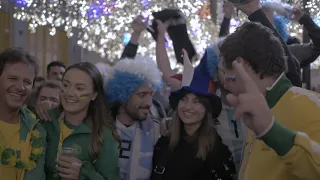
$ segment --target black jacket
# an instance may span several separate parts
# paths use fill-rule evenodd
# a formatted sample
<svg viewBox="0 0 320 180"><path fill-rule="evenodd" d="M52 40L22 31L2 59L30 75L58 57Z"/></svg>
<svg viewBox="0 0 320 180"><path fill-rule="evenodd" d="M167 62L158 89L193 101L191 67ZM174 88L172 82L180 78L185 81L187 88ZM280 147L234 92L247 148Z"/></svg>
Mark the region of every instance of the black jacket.
<svg viewBox="0 0 320 180"><path fill-rule="evenodd" d="M191 143L182 137L180 141L174 151L168 151L169 141L169 137L161 137L156 145L154 149L153 162L153 170L151 180L156 180L160 179L159 174L154 171L157 170L163 170L156 167L162 164L166 164L165 167L164 174L161 175L161 180L220 180L218 179L227 180L232 180L234 175L236 174L235 166L233 160L232 155L228 149L228 147L223 144L220 138L218 138L212 151L208 155L207 160L204 161L196 157L197 150L196 143ZM167 163L164 163L163 159L167 159L164 161Z"/></svg>

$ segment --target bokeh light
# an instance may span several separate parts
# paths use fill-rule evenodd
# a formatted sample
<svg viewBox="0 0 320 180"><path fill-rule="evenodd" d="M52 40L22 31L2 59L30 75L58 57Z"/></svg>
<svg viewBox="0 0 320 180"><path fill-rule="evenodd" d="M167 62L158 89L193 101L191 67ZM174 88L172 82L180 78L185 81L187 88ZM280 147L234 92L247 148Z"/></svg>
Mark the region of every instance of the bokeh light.
<svg viewBox="0 0 320 180"><path fill-rule="evenodd" d="M217 15L216 24L211 20L209 0L113 0L9 0L15 4L14 11L14 18L28 22L30 31L34 33L39 26L48 26L50 35L54 36L58 27L67 32L67 36L72 37L76 33L78 40L78 45L90 51L94 51L107 59L111 62L119 59L123 50L124 45L129 42L131 31L130 24L137 15L141 14L145 16L150 16L150 24L152 20L151 13L155 11L159 11L168 8L180 8L186 16L190 37L196 48L198 54L201 55L203 51L217 36L223 16L223 0L212 1L217 3ZM139 55L155 57L155 42L149 33L145 32L140 39ZM310 11L312 17L319 18L320 14L320 4L319 0L309 0L306 6ZM231 27L231 33L239 25L247 20L247 16L240 11L236 11ZM301 37L302 28L298 23L290 22L288 28L290 35ZM173 51L172 42L168 39L167 47L172 66L176 69L175 58ZM283 0L284 3L290 4L295 7L302 7L301 0Z"/></svg>
<svg viewBox="0 0 320 180"><path fill-rule="evenodd" d="M96 0L92 1L84 0L53 0L47 1L44 5L43 0L15 0L15 10L14 17L28 22L30 31L35 32L37 27L42 26L49 26L51 35L55 34L57 28L63 28L67 33L68 37L74 36L74 30L78 29L78 45L88 50L99 53L101 57L105 57L111 62L117 60L121 55L124 45L128 42L128 38L131 31L130 24L137 15L142 14L145 16L150 16L150 24L152 20L151 13L155 11L159 11L168 8L180 8L186 16L188 23L190 37L197 50L198 54L201 54L207 45L210 44L214 37L217 33L217 29L211 18L209 11L209 5L207 0L115 0ZM142 34L140 43L139 54L148 56L155 57L155 42L148 32ZM173 51L169 50L170 59L174 58ZM171 41L167 43L168 48L172 49Z"/></svg>

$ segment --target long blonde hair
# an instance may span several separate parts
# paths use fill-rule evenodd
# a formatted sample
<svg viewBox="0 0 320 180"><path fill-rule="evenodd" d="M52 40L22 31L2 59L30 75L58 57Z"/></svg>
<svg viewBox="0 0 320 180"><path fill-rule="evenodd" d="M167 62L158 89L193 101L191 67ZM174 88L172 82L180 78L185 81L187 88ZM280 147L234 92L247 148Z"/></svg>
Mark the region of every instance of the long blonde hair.
<svg viewBox="0 0 320 180"><path fill-rule="evenodd" d="M215 128L213 124L212 112L212 108L208 98L200 96L196 96L200 99L199 100L204 106L206 110L204 118L202 119L200 127L197 130L195 134L196 138L198 144L196 157L202 159L202 160L206 160L209 150L210 152L213 148L217 135ZM181 137L181 128L183 128L183 123L178 114L177 110L177 108L173 114L172 123L172 125L170 131L170 140L169 147L173 152L173 150L178 144L183 137Z"/></svg>

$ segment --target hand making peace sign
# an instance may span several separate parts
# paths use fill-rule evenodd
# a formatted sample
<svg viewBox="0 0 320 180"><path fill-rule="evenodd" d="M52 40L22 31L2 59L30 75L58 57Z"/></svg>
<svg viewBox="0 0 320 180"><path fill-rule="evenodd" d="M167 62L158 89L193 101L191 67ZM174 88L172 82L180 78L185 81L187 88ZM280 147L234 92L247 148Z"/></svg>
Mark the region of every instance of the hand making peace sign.
<svg viewBox="0 0 320 180"><path fill-rule="evenodd" d="M273 117L264 96L262 94L252 79L245 70L242 64L236 60L235 60L232 65L236 73L236 78L243 83L245 88L244 93L240 93L239 95L228 94L227 99L232 106L236 109L234 116L235 119L242 119L246 126L252 130L258 135L264 134L270 129L273 124Z"/></svg>

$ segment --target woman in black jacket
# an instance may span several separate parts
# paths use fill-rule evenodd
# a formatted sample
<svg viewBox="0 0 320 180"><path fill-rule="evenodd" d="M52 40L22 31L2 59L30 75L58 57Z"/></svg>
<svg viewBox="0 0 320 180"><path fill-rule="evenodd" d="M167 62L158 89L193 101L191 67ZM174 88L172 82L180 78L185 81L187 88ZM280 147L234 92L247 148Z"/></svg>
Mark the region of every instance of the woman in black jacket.
<svg viewBox="0 0 320 180"><path fill-rule="evenodd" d="M153 164L153 170L151 180L202 180L232 180L235 174L235 167L232 156L227 146L222 143L221 139L216 132L212 121L219 116L222 107L220 98L213 93L215 89L210 77L205 76L199 69L193 69L191 64L188 68L185 67L182 83L182 88L176 91L171 92L169 99L172 107L175 111L172 120L172 125L168 137L161 137L156 145L154 149ZM187 76L193 73L193 77ZM194 72L185 72L189 70ZM184 78L193 78L188 80ZM187 66L188 62L183 65Z"/></svg>

